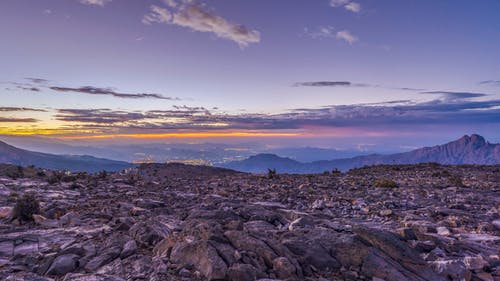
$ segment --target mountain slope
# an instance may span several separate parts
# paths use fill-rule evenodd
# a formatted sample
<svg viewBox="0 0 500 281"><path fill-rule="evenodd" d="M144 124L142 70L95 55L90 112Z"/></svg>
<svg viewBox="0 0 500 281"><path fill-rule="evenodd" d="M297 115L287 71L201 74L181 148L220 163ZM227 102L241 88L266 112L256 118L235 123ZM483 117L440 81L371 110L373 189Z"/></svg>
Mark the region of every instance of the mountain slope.
<svg viewBox="0 0 500 281"><path fill-rule="evenodd" d="M284 158L274 155L259 155L240 161L226 163L223 167L246 172L261 173L266 172L268 168L276 168L278 172L285 173L319 173L336 168L344 171L352 168L361 167L366 165L387 164L411 164L427 162L435 162L443 164L500 164L500 144L490 144L481 136L473 134L445 144L431 147L425 147L408 152L386 155L373 155L361 156L350 158L302 163L288 158Z"/></svg>
<svg viewBox="0 0 500 281"><path fill-rule="evenodd" d="M302 163L289 158L281 157L274 154L258 154L241 161L237 161L226 163L223 167L238 171L242 171L252 173L263 173L268 171L268 168L276 169L278 172L295 173L303 173L306 163Z"/></svg>
<svg viewBox="0 0 500 281"><path fill-rule="evenodd" d="M38 167L49 169L61 170L78 171L95 172L103 170L112 171L118 171L126 168L133 167L130 163L105 159L88 156L66 155L58 155L35 152L30 151L17 148L0 141L0 163L8 163L23 166L34 165Z"/></svg>

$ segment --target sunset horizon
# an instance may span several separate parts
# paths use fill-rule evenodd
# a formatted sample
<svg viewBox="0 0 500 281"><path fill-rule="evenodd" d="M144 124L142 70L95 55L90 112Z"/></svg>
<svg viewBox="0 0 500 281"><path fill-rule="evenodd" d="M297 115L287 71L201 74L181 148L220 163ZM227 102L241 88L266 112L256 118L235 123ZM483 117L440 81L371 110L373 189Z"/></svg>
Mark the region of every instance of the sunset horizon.
<svg viewBox="0 0 500 281"><path fill-rule="evenodd" d="M12 139L29 137L76 143L108 140L123 144L129 141L152 142L178 140L219 141L251 140L266 144L278 141L283 146L297 146L299 138L303 146L346 147L350 139L352 148L367 142L379 145L396 140L404 147L416 147L451 140L467 134L478 133L495 143L500 141L500 75L498 46L500 42L498 14L500 3L486 0L481 6L468 1L416 2L388 1L384 2L339 0L305 1L201 1L181 0L113 1L106 0L38 1L21 0L1 2L0 31L4 37L0 50L4 55L0 93L2 100L0 108L0 136ZM386 149L399 149L394 145Z"/></svg>

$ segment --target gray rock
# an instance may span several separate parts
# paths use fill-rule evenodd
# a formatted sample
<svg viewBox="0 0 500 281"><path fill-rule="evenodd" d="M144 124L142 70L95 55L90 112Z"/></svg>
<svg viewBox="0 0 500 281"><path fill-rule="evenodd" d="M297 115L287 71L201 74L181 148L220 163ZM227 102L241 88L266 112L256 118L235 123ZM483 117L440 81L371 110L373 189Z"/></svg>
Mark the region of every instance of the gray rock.
<svg viewBox="0 0 500 281"><path fill-rule="evenodd" d="M297 276L296 272L296 268L287 258L283 257L277 257L273 262L273 269L276 273L279 278L284 279L293 278Z"/></svg>
<svg viewBox="0 0 500 281"><path fill-rule="evenodd" d="M266 263L267 267L272 267L274 259L277 257L277 254L264 242L241 231L226 231L224 234L229 240L234 247L239 250L251 251L256 253L262 257Z"/></svg>
<svg viewBox="0 0 500 281"><path fill-rule="evenodd" d="M120 254L120 258L123 259L128 257L136 253L137 249L137 245L135 241L136 240L130 240L124 244L122 252Z"/></svg>
<svg viewBox="0 0 500 281"><path fill-rule="evenodd" d="M226 275L227 266L223 259L220 257L215 249L204 241L195 241L191 242L178 242L173 248L169 259L174 263L179 264L183 267L192 265L201 272L203 276L209 280L213 280L224 279Z"/></svg>
<svg viewBox="0 0 500 281"><path fill-rule="evenodd" d="M126 280L120 277L112 275L102 274L87 274L74 273L70 274L67 274L63 280L64 281L126 281Z"/></svg>
<svg viewBox="0 0 500 281"><path fill-rule="evenodd" d="M228 269L228 279L231 281L255 281L257 278L257 271L253 266L246 264L237 263L232 266Z"/></svg>
<svg viewBox="0 0 500 281"><path fill-rule="evenodd" d="M377 229L361 227L358 227L353 230L360 238L377 248L393 259L410 272L414 274L414 278L418 278L422 280L427 280L446 281L446 279L439 275L433 272L415 250L411 248L400 239L400 237L393 233Z"/></svg>
<svg viewBox="0 0 500 281"><path fill-rule="evenodd" d="M46 275L53 276L62 276L69 272L71 272L75 270L75 269L79 267L79 256L74 254L67 254L56 257L49 268L46 273Z"/></svg>
<svg viewBox="0 0 500 281"><path fill-rule="evenodd" d="M85 269L90 272L94 272L95 271L102 266L105 265L113 260L118 257L119 257L122 250L122 248L118 246L113 246L106 249L95 257L93 258L85 265Z"/></svg>

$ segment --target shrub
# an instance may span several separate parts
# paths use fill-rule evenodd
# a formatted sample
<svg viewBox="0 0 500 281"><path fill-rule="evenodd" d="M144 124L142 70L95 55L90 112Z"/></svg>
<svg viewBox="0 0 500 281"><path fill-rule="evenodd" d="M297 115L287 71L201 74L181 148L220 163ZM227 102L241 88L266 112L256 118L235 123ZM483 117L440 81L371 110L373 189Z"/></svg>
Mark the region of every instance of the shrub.
<svg viewBox="0 0 500 281"><path fill-rule="evenodd" d="M13 210L13 217L18 219L22 221L32 221L33 219L33 214L39 214L40 212L40 207L39 203L34 196L35 195L29 194L24 194L22 197L17 199L16 204Z"/></svg>
<svg viewBox="0 0 500 281"><path fill-rule="evenodd" d="M24 177L24 173L23 168L22 166L16 166L9 169L8 170L6 174L10 178L15 180L15 179Z"/></svg>
<svg viewBox="0 0 500 281"><path fill-rule="evenodd" d="M268 167L268 178L271 179L276 177L277 175L276 169L269 169Z"/></svg>
<svg viewBox="0 0 500 281"><path fill-rule="evenodd" d="M106 179L108 175L108 174L106 170L102 170L102 171L98 173L97 177L100 179Z"/></svg>
<svg viewBox="0 0 500 281"><path fill-rule="evenodd" d="M395 181L388 179L377 179L376 181L375 179L374 185L375 187L392 188L398 188L399 186Z"/></svg>
<svg viewBox="0 0 500 281"><path fill-rule="evenodd" d="M47 178L47 182L52 185L53 184L59 183L61 179L60 175L54 172L55 173L53 173Z"/></svg>
<svg viewBox="0 0 500 281"><path fill-rule="evenodd" d="M332 171L332 174L337 175L342 173L338 168L334 168Z"/></svg>
<svg viewBox="0 0 500 281"><path fill-rule="evenodd" d="M458 187L465 187L465 185L460 177L456 175L450 175L449 174L448 179L451 185Z"/></svg>

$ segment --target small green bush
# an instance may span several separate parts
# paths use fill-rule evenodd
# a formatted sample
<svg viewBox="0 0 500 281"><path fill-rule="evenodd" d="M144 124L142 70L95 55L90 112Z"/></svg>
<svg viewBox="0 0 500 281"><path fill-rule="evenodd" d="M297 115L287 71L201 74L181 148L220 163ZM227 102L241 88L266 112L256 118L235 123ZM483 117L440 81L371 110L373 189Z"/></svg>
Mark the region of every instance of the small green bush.
<svg viewBox="0 0 500 281"><path fill-rule="evenodd" d="M398 188L399 186L395 181L388 179L377 179L376 181L375 179L374 185L375 187L392 188Z"/></svg>
<svg viewBox="0 0 500 281"><path fill-rule="evenodd" d="M39 214L40 212L40 206L38 200L37 201L33 194L24 194L23 196L17 199L16 204L13 210L13 217L18 219L22 221L33 221L33 214Z"/></svg>

